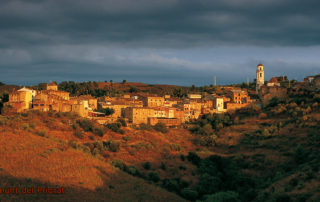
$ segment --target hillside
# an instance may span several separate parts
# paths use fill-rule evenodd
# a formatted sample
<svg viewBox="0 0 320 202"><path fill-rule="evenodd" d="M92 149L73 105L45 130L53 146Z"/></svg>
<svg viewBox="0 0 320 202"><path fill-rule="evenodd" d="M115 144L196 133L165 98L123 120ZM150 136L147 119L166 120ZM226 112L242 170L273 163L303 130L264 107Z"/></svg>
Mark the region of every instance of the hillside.
<svg viewBox="0 0 320 202"><path fill-rule="evenodd" d="M21 200L53 200L76 201L124 201L131 199L146 201L182 201L182 199L175 195L145 182L141 179L133 177L125 173L105 162L101 156L94 156L84 152L69 145L65 139L73 136L68 126L62 125L54 130L46 127L44 123L43 116L29 113L32 118L18 115L10 118L1 117L0 142L0 187L17 187L22 188L26 186L35 188L39 186L64 188L66 194L56 195L37 194L23 195L0 195L1 201L9 199L14 200L18 199ZM22 123L16 127L12 127L18 122ZM65 138L58 138L61 132ZM60 119L56 118L53 120L57 121Z"/></svg>

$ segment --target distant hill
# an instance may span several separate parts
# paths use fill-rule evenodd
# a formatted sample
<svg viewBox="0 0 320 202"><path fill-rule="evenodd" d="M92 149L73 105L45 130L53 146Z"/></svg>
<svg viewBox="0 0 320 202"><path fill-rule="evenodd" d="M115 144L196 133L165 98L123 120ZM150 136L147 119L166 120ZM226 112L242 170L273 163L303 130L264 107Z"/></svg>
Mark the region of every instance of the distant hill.
<svg viewBox="0 0 320 202"><path fill-rule="evenodd" d="M272 99L268 105L261 109L255 105L236 111L218 115L207 114L199 119L178 128L170 128L167 132L162 128L145 125L134 127L124 127L119 123L102 126L96 123L69 113L42 112L32 111L25 113L0 116L0 187L49 186L65 188L67 194L54 196L41 194L27 195L0 195L2 200L53 200L76 201L80 200L95 201L197 201L320 201L320 159L318 154L320 150L320 91L301 90L298 94L291 94L287 100ZM118 126L125 132L119 133Z"/></svg>

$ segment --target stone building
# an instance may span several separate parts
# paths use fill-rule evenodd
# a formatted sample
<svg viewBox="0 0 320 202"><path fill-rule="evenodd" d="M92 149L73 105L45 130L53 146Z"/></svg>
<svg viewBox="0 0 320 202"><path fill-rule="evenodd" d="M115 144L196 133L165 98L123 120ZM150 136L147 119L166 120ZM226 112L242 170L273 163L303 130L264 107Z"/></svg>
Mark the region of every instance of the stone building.
<svg viewBox="0 0 320 202"><path fill-rule="evenodd" d="M142 97L142 99L144 106L149 107L154 107L163 106L164 104L164 97L154 96L145 96L147 97Z"/></svg>
<svg viewBox="0 0 320 202"><path fill-rule="evenodd" d="M260 89L264 84L264 66L262 64L258 64L257 66L256 75L256 91L258 92Z"/></svg>
<svg viewBox="0 0 320 202"><path fill-rule="evenodd" d="M127 118L128 118L130 124L131 123L135 125L138 125L144 123L144 124L148 124L148 118L150 117L154 117L154 110L153 108L143 107L144 108L138 107L129 107L124 109L124 117Z"/></svg>
<svg viewBox="0 0 320 202"><path fill-rule="evenodd" d="M273 77L268 81L267 86L271 87L274 86L280 86L280 83L276 77Z"/></svg>
<svg viewBox="0 0 320 202"><path fill-rule="evenodd" d="M50 84L46 84L46 90L50 90L57 91L58 90L58 86L57 83L53 82L48 83Z"/></svg>
<svg viewBox="0 0 320 202"><path fill-rule="evenodd" d="M32 107L32 102L36 93L36 91L24 87L20 89L9 94L9 102L5 104L11 106L16 112L20 112L31 109Z"/></svg>
<svg viewBox="0 0 320 202"><path fill-rule="evenodd" d="M259 96L263 102L264 105L267 105L271 99L275 97L281 100L283 100L287 98L287 88L279 86L264 86L260 89L259 94Z"/></svg>

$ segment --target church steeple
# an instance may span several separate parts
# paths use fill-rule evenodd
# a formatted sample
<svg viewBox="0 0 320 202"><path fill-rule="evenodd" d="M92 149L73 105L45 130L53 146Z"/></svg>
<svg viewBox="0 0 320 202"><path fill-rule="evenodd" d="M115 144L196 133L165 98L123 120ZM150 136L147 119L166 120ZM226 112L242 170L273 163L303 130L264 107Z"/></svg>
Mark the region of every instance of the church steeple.
<svg viewBox="0 0 320 202"><path fill-rule="evenodd" d="M261 86L264 85L264 66L262 64L258 64L257 66L256 75L256 89L257 93L259 89L260 91Z"/></svg>

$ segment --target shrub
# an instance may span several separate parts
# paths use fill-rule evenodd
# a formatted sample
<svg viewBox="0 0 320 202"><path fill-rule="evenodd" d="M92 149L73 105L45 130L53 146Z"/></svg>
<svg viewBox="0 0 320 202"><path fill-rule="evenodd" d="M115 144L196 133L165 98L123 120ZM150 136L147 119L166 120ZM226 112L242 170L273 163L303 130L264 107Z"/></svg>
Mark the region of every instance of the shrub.
<svg viewBox="0 0 320 202"><path fill-rule="evenodd" d="M201 160L201 159L197 154L193 152L189 152L187 157L188 161L192 162L194 165L199 165L199 164Z"/></svg>
<svg viewBox="0 0 320 202"><path fill-rule="evenodd" d="M294 157L294 158L297 164L301 164L307 161L307 153L303 148L301 145L299 145L295 148Z"/></svg>
<svg viewBox="0 0 320 202"><path fill-rule="evenodd" d="M5 125L8 123L8 117L4 117L0 116L0 126Z"/></svg>
<svg viewBox="0 0 320 202"><path fill-rule="evenodd" d="M157 123L153 128L157 131L164 133L167 133L168 131L168 130L165 124L163 123Z"/></svg>
<svg viewBox="0 0 320 202"><path fill-rule="evenodd" d="M111 163L113 166L122 170L124 170L126 167L125 162L124 164L123 160L119 159L113 159Z"/></svg>
<svg viewBox="0 0 320 202"><path fill-rule="evenodd" d="M118 152L120 149L120 142L118 141L110 140L106 142L104 142L104 146L107 146L108 150L112 152Z"/></svg>
<svg viewBox="0 0 320 202"><path fill-rule="evenodd" d="M144 169L149 170L151 166L150 162L146 161L148 162L143 163L143 165L142 165Z"/></svg>
<svg viewBox="0 0 320 202"><path fill-rule="evenodd" d="M160 168L163 170L166 170L166 166L164 162L161 162Z"/></svg>
<svg viewBox="0 0 320 202"><path fill-rule="evenodd" d="M101 137L103 137L104 133L104 132L103 128L99 127L94 127L93 129L93 133Z"/></svg>
<svg viewBox="0 0 320 202"><path fill-rule="evenodd" d="M126 136L122 138L123 140L127 142L128 141L132 138L130 136Z"/></svg>
<svg viewBox="0 0 320 202"><path fill-rule="evenodd" d="M35 128L35 124L33 123L29 123L29 127L33 129Z"/></svg>
<svg viewBox="0 0 320 202"><path fill-rule="evenodd" d="M125 171L129 174L133 176L141 176L141 174L139 170L134 166L129 166L127 167L126 167Z"/></svg>
<svg viewBox="0 0 320 202"><path fill-rule="evenodd" d="M100 152L105 151L105 143L100 141L95 142L93 144L93 148L97 148Z"/></svg>
<svg viewBox="0 0 320 202"><path fill-rule="evenodd" d="M146 130L151 131L152 129L152 127L150 125L142 123L141 125L140 123L139 129L142 130Z"/></svg>
<svg viewBox="0 0 320 202"><path fill-rule="evenodd" d="M93 155L97 155L100 154L101 150L97 149L99 148L94 148L92 152Z"/></svg>
<svg viewBox="0 0 320 202"><path fill-rule="evenodd" d="M79 119L81 120L77 120L77 122L82 129L87 132L92 131L93 131L93 125L92 121L85 119Z"/></svg>
<svg viewBox="0 0 320 202"><path fill-rule="evenodd" d="M159 174L157 172L153 171L149 172L147 175L147 179L154 182L158 182L160 179Z"/></svg>
<svg viewBox="0 0 320 202"><path fill-rule="evenodd" d="M28 123L23 123L21 126L23 130L26 130L30 128L28 127L30 127Z"/></svg>
<svg viewBox="0 0 320 202"><path fill-rule="evenodd" d="M46 129L42 129L44 130L36 131L35 134L42 137L46 137L47 135L47 130Z"/></svg>
<svg viewBox="0 0 320 202"><path fill-rule="evenodd" d="M210 147L211 146L215 146L216 144L216 142L217 136L213 134L212 135L206 136L201 136L198 141L198 143L202 146L206 146ZM196 141L195 143L197 143Z"/></svg>
<svg viewBox="0 0 320 202"><path fill-rule="evenodd" d="M86 153L90 154L91 152L89 147L84 145L81 145L80 149L85 153Z"/></svg>
<svg viewBox="0 0 320 202"><path fill-rule="evenodd" d="M198 192L195 190L189 188L185 188L181 191L181 195L186 199L191 201L195 201L198 197Z"/></svg>
<svg viewBox="0 0 320 202"><path fill-rule="evenodd" d="M107 127L108 128L114 132L122 134L126 133L125 132L125 131L121 129L121 124L119 123L110 123L106 125Z"/></svg>
<svg viewBox="0 0 320 202"><path fill-rule="evenodd" d="M97 111L103 113L108 116L113 114L114 113L114 109L110 108L109 108L102 109L104 108L100 109Z"/></svg>
<svg viewBox="0 0 320 202"><path fill-rule="evenodd" d="M162 187L163 187L169 191L172 192L176 192L177 194L180 190L179 181L176 179L164 179L162 182Z"/></svg>
<svg viewBox="0 0 320 202"><path fill-rule="evenodd" d="M197 188L200 194L209 194L214 193L218 191L220 187L222 182L220 178L219 177L210 175L206 173L205 173L201 175L199 179L198 188Z"/></svg>
<svg viewBox="0 0 320 202"><path fill-rule="evenodd" d="M118 121L121 125L121 126L126 127L127 127L127 123L126 122L123 118L119 118Z"/></svg>
<svg viewBox="0 0 320 202"><path fill-rule="evenodd" d="M81 139L83 139L83 134L82 130L78 127L77 127L74 132L73 135Z"/></svg>
<svg viewBox="0 0 320 202"><path fill-rule="evenodd" d="M70 141L69 140L68 145L75 149L79 148L78 147L78 144L74 141Z"/></svg>
<svg viewBox="0 0 320 202"><path fill-rule="evenodd" d="M183 162L185 160L185 156L182 154L181 153L180 158Z"/></svg>
<svg viewBox="0 0 320 202"><path fill-rule="evenodd" d="M171 151L180 151L181 150L181 146L178 144L171 144L170 147Z"/></svg>

